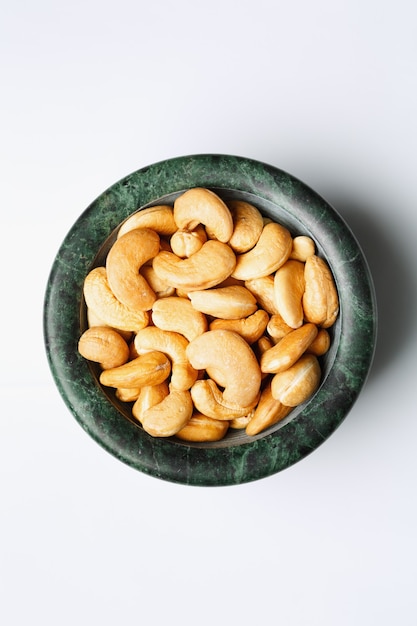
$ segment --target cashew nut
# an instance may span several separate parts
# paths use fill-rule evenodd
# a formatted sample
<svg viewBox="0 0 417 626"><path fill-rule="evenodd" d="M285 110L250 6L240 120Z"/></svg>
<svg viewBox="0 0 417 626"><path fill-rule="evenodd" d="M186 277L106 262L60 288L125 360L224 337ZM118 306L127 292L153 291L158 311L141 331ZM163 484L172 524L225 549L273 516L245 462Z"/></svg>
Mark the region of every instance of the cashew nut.
<svg viewBox="0 0 417 626"><path fill-rule="evenodd" d="M212 289L198 290L190 292L189 295L192 305L196 310L214 317L225 319L238 319L253 314L257 309L257 303L255 298L249 290L242 286L235 285L228 287L220 287Z"/></svg>
<svg viewBox="0 0 417 626"><path fill-rule="evenodd" d="M147 311L133 311L121 303L112 292L107 279L107 273L105 267L97 267L90 271L84 282L84 297L88 308L96 314L106 324L116 329L127 331L137 331L147 326L149 322L149 315Z"/></svg>
<svg viewBox="0 0 417 626"><path fill-rule="evenodd" d="M299 405L306 401L317 389L320 383L321 371L317 357L311 354L303 354L296 363L286 370L275 374L271 382L271 389L273 397L286 406L294 407Z"/></svg>
<svg viewBox="0 0 417 626"><path fill-rule="evenodd" d="M265 225L256 245L251 250L236 257L236 266L231 275L244 281L269 275L276 271L288 258L292 249L292 238L290 232L283 226L277 223L271 222Z"/></svg>
<svg viewBox="0 0 417 626"><path fill-rule="evenodd" d="M315 254L315 243L310 237L301 235L293 238L293 244L291 253L289 258L297 261L305 262L308 257Z"/></svg>
<svg viewBox="0 0 417 626"><path fill-rule="evenodd" d="M315 255L308 257L305 263L305 292L303 298L303 303L305 319L322 327L327 328L333 325L339 313L339 303L337 291L332 274L329 267L324 259Z"/></svg>
<svg viewBox="0 0 417 626"><path fill-rule="evenodd" d="M236 258L234 253L228 245L215 240L208 240L198 251L189 258L183 259L170 252L162 251L154 258L153 266L157 275L163 280L178 289L188 291L211 288L220 283L232 273L236 263Z"/></svg>
<svg viewBox="0 0 417 626"><path fill-rule="evenodd" d="M188 298L174 296L170 296L156 301L153 306L152 313L152 319L155 326L163 330L176 332L181 334L190 342L208 329L208 324L207 319L204 314L194 308Z"/></svg>
<svg viewBox="0 0 417 626"><path fill-rule="evenodd" d="M317 335L319 329L313 324L307 323L297 329L293 330L282 338L277 344L262 354L261 361L260 360L261 371L265 373L277 373L285 370L292 366L301 356L305 352Z"/></svg>
<svg viewBox="0 0 417 626"><path fill-rule="evenodd" d="M186 390L173 389L170 386L170 393L160 402L142 412L141 417L142 425L145 431L151 435L157 437L169 437L174 435L179 431L187 424L191 417L193 412L193 405L190 392Z"/></svg>
<svg viewBox="0 0 417 626"><path fill-rule="evenodd" d="M149 310L157 297L145 279L138 271L144 263L159 254L160 238L154 230L140 228L130 231L120 237L112 246L107 256L106 267L109 285L116 298L127 307L133 310Z"/></svg>
<svg viewBox="0 0 417 626"><path fill-rule="evenodd" d="M219 441L224 437L229 427L229 423L226 421L222 421L210 418L198 412L194 411L189 421L181 430L176 433L176 437L185 441L202 442Z"/></svg>
<svg viewBox="0 0 417 626"><path fill-rule="evenodd" d="M168 205L159 205L140 210L134 213L122 224L118 232L118 237L120 237L132 230L139 228L147 228L153 230L160 235L170 236L176 231L177 227L173 215L173 208Z"/></svg>
<svg viewBox="0 0 417 626"><path fill-rule="evenodd" d="M312 342L307 349L307 353L308 352L317 356L321 356L325 354L330 348L331 340L329 332L325 328L320 328L316 337Z"/></svg>
<svg viewBox="0 0 417 626"><path fill-rule="evenodd" d="M198 370L205 369L210 377L224 389L223 396L225 403L234 403L244 406L250 405L258 395L261 381L261 371L254 353L246 341L239 334L226 330L209 330L189 343L186 350L186 354L192 366Z"/></svg>
<svg viewBox="0 0 417 626"><path fill-rule="evenodd" d="M78 348L79 353L85 358L91 361L99 363L103 369L108 369L120 366L127 362L129 357L129 349L128 345L121 335L115 330L109 327L101 327L97 326L86 330L79 339Z"/></svg>
<svg viewBox="0 0 417 626"><path fill-rule="evenodd" d="M189 344L188 340L182 335L176 332L168 331L163 330L154 326L150 326L137 333L134 342L136 350L140 354L144 354L153 350L156 350L168 356L172 364L171 381L171 387L174 389L185 390L190 388L197 379L198 375L198 371L191 365L186 355L186 349Z"/></svg>
<svg viewBox="0 0 417 626"><path fill-rule="evenodd" d="M237 319L214 319L209 326L210 330L221 329L230 330L236 332L246 340L248 344L252 344L258 340L263 334L267 326L269 319L267 312L262 309L258 309L251 315L245 318Z"/></svg>
<svg viewBox="0 0 417 626"><path fill-rule="evenodd" d="M144 411L160 403L169 393L169 386L166 380L158 384L146 386L142 387L138 396L132 407L132 414L141 424Z"/></svg>
<svg viewBox="0 0 417 626"><path fill-rule="evenodd" d="M211 239L216 239L221 242L227 243L232 235L233 231L233 222L231 213L227 206L220 197L209 189L201 188L193 188L180 195L174 202L174 218L178 228L182 230L194 230L198 224L202 224L206 227L206 231Z"/></svg>
<svg viewBox="0 0 417 626"><path fill-rule="evenodd" d="M285 322L279 313L271 315L271 316L267 326L267 331L270 336L274 341L278 341L294 329Z"/></svg>
<svg viewBox="0 0 417 626"><path fill-rule="evenodd" d="M264 430L280 421L288 415L292 408L284 405L278 400L273 397L271 389L271 384L269 383L262 392L257 406L246 427L246 434L250 436L256 435Z"/></svg>
<svg viewBox="0 0 417 626"><path fill-rule="evenodd" d="M203 226L200 223L194 230L189 231L178 229L172 236L170 240L170 245L173 253L182 258L190 257L193 254L198 251L207 240L207 235Z"/></svg>
<svg viewBox="0 0 417 626"><path fill-rule="evenodd" d="M301 261L289 260L276 271L274 281L274 292L275 302L279 312L285 323L294 329L299 327L303 324L304 314L302 300L305 288L304 271L304 265Z"/></svg>
<svg viewBox="0 0 417 626"><path fill-rule="evenodd" d="M148 385L158 384L166 380L171 371L171 364L166 355L158 351L153 351L142 355L118 367L105 370L101 373L99 381L102 385L117 388L136 388Z"/></svg>
<svg viewBox="0 0 417 626"><path fill-rule="evenodd" d="M231 212L234 226L233 233L228 243L236 253L245 253L256 245L264 226L262 216L259 210L248 202L237 200L229 200L226 204Z"/></svg>
<svg viewBox="0 0 417 626"><path fill-rule="evenodd" d="M272 315L279 313L275 303L274 292L274 275L266 276L248 280L244 282L245 287L251 291L256 298L259 306Z"/></svg>
<svg viewBox="0 0 417 626"><path fill-rule="evenodd" d="M155 305L159 298L163 298L175 295L175 288L168 284L157 275L152 265L144 265L141 269L141 273L155 294L156 296Z"/></svg>
<svg viewBox="0 0 417 626"><path fill-rule="evenodd" d="M235 402L226 401L223 394L217 386L214 380L207 379L197 380L191 388L191 397L197 410L209 417L220 420L230 420L239 417L245 416L253 410L259 398L259 393L249 405L245 405Z"/></svg>

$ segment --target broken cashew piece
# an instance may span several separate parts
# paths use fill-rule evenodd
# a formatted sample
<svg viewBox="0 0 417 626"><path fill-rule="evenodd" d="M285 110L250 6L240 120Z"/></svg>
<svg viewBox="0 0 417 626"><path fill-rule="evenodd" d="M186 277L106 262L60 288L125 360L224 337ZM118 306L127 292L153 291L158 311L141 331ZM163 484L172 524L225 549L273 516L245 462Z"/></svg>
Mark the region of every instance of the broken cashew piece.
<svg viewBox="0 0 417 626"><path fill-rule="evenodd" d="M198 370L205 369L210 377L219 385L224 388L223 396L225 403L233 403L243 406L249 406L257 397L260 389L261 379L260 367L253 351L244 339L236 333L228 330L210 330L190 342L186 350L186 354L192 366Z"/></svg>
<svg viewBox="0 0 417 626"><path fill-rule="evenodd" d="M107 279L107 273L105 267L97 267L90 271L84 282L84 297L88 308L95 314L106 324L118 330L135 332L147 326L149 322L149 315L147 311L133 311L121 303L112 292Z"/></svg>
<svg viewBox="0 0 417 626"><path fill-rule="evenodd" d="M118 300L131 310L149 310L156 299L156 295L140 272L142 265L157 255L160 248L160 238L155 231L148 229L135 229L118 238L111 248L107 256L106 264L107 276L110 288Z"/></svg>
<svg viewBox="0 0 417 626"><path fill-rule="evenodd" d="M130 231L139 228L147 228L153 230L160 235L165 236L170 236L178 229L173 216L173 208L168 205L159 205L144 209L132 214L121 226L117 234L118 238Z"/></svg>
<svg viewBox="0 0 417 626"><path fill-rule="evenodd" d="M199 250L189 258L183 259L172 253L165 251L160 251L154 259L153 266L156 273L161 279L176 288L186 292L210 288L220 283L232 273L236 263L236 258L234 253L228 245L215 240L208 240Z"/></svg>
<svg viewBox="0 0 417 626"><path fill-rule="evenodd" d="M209 237L227 244L233 233L233 222L231 213L224 201L216 194L208 189L198 187L190 189L179 196L174 203L174 218L178 228L182 230L194 230L198 224L203 224Z"/></svg>
<svg viewBox="0 0 417 626"><path fill-rule="evenodd" d="M277 223L271 222L265 225L256 245L251 250L236 257L236 266L232 274L233 277L246 281L252 279L273 274L288 258L292 249L292 238L290 232L283 226Z"/></svg>

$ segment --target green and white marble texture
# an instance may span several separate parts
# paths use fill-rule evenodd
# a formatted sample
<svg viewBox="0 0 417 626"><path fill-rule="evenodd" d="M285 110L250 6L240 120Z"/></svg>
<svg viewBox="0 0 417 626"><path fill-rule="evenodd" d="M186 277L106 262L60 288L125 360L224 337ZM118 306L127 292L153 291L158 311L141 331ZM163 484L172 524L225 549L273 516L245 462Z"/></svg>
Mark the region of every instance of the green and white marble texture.
<svg viewBox="0 0 417 626"><path fill-rule="evenodd" d="M147 474L168 481L197 486L233 485L261 479L285 469L311 453L333 433L349 412L363 387L371 366L375 347L377 322L376 302L372 280L366 260L351 230L334 209L314 191L293 176L267 164L237 156L204 154L170 159L136 171L110 187L85 210L67 235L58 252L48 280L44 305L44 332L46 351L53 377L65 403L84 430L105 449L123 462ZM252 439L240 431L230 432L222 442L207 444L187 444L177 439L154 439L129 418L129 411L97 383L97 370L78 354L77 344L85 323L82 289L85 276L94 265L101 264L118 227L132 212L152 204L171 203L180 192L195 186L209 187L225 198L240 198L253 203L266 215L288 227L293 234L308 234L315 240L319 254L325 257L333 271L340 298L340 316L332 331L333 335L332 348L322 363L323 381L318 391L306 405L295 409L286 420Z"/></svg>

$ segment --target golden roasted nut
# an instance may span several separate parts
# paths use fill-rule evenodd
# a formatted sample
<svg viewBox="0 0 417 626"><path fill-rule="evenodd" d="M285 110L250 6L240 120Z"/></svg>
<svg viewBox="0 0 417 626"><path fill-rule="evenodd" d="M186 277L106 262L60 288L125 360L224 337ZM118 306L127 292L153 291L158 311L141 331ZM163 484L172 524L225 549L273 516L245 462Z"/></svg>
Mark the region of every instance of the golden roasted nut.
<svg viewBox="0 0 417 626"><path fill-rule="evenodd" d="M311 354L303 354L297 362L285 371L275 374L271 382L271 389L273 397L286 406L294 407L300 405L312 396L319 386L321 375L321 370L317 358Z"/></svg>
<svg viewBox="0 0 417 626"><path fill-rule="evenodd" d="M262 309L258 309L251 315L247 317L238 319L215 319L210 323L209 328L210 330L223 329L236 332L246 340L248 344L252 344L258 340L263 334L267 326L269 319L267 312Z"/></svg>
<svg viewBox="0 0 417 626"><path fill-rule="evenodd" d="M160 403L169 393L169 386L166 380L158 384L146 386L142 387L132 408L132 414L141 424L144 411Z"/></svg>
<svg viewBox="0 0 417 626"><path fill-rule="evenodd" d="M91 361L99 363L103 369L107 369L120 366L127 362L129 357L129 349L128 345L122 336L115 330L109 327L97 326L86 330L81 336L78 345L78 352L85 358Z"/></svg>
<svg viewBox="0 0 417 626"><path fill-rule="evenodd" d="M171 371L171 364L167 356L161 352L153 351L142 355L118 367L105 370L100 374L100 382L102 385L116 388L136 388L145 386L158 384L167 379Z"/></svg>
<svg viewBox="0 0 417 626"><path fill-rule="evenodd" d="M206 416L196 411L194 411L189 421L181 430L176 433L176 437L184 441L197 442L209 442L218 441L224 438L229 427L229 422L217 420Z"/></svg>
<svg viewBox="0 0 417 626"><path fill-rule="evenodd" d="M303 324L304 314L302 303L305 288L304 271L304 264L299 261L293 260L289 260L276 271L274 281L274 297L277 308L282 318L287 325L294 329L298 328Z"/></svg>
<svg viewBox="0 0 417 626"><path fill-rule="evenodd" d="M311 238L307 236L302 235L294 237L292 250L289 258L297 261L305 262L308 257L315 254L315 243Z"/></svg>
<svg viewBox="0 0 417 626"><path fill-rule="evenodd" d="M181 258L187 258L199 250L207 240L207 235L203 226L200 223L195 229L191 231L178 229L171 237L170 242L172 252Z"/></svg>
<svg viewBox="0 0 417 626"><path fill-rule="evenodd" d="M293 408L284 405L278 400L273 397L271 389L271 384L268 384L262 392L259 402L253 414L246 427L246 434L250 436L255 436L267 428L277 423L286 417Z"/></svg>
<svg viewBox="0 0 417 626"><path fill-rule="evenodd" d="M286 370L294 364L308 348L316 337L318 332L317 327L313 324L307 323L297 329L293 330L282 338L279 342L263 354L260 361L261 371L265 373L277 373Z"/></svg>
<svg viewBox="0 0 417 626"><path fill-rule="evenodd" d="M324 328L328 328L333 325L337 318L339 311L339 301L337 291L331 271L326 261L317 255L314 255L307 258L305 265L305 292L303 298L304 315L306 320Z"/></svg>
<svg viewBox="0 0 417 626"><path fill-rule="evenodd" d="M238 200L230 200L226 202L231 212L233 220L233 233L228 243L237 254L245 253L256 245L263 229L264 224L262 216L259 210L251 204L247 202Z"/></svg>
<svg viewBox="0 0 417 626"><path fill-rule="evenodd" d="M279 314L275 303L274 284L274 275L266 276L248 280L244 282L245 287L256 297L259 307L263 309L271 315Z"/></svg>
<svg viewBox="0 0 417 626"><path fill-rule="evenodd" d="M169 394L160 402L142 412L141 417L142 426L147 433L155 437L169 437L174 435L182 429L187 424L191 417L194 409L190 393L188 390L180 390L170 388Z"/></svg>
<svg viewBox="0 0 417 626"><path fill-rule="evenodd" d="M189 293L189 297L193 307L198 311L216 317L224 319L237 319L249 316L257 310L257 303L255 298L251 292L243 286L237 285L233 285L228 287L219 287L211 289L196 290Z"/></svg>
<svg viewBox="0 0 417 626"><path fill-rule="evenodd" d="M256 245L250 251L236 256L236 266L232 274L233 277L246 281L252 279L270 275L283 265L290 255L292 248L292 238L290 233L284 226L271 222L265 225Z"/></svg>
<svg viewBox="0 0 417 626"><path fill-rule="evenodd" d="M211 418L221 420L230 420L234 418L245 416L253 410L257 403L258 399L258 394L249 405L243 405L238 402L225 401L223 394L212 379L202 379L195 382L190 391L194 405L198 411Z"/></svg>
<svg viewBox="0 0 417 626"><path fill-rule="evenodd" d="M191 302L188 298L175 296L171 296L156 301L153 306L152 313L152 319L155 326L163 330L176 332L181 334L189 341L191 341L209 329L206 316L192 306Z"/></svg>
<svg viewBox="0 0 417 626"><path fill-rule="evenodd" d="M118 232L118 237L120 237L132 230L139 228L145 228L153 230L160 235L165 236L169 236L173 234L177 228L173 215L173 208L168 205L159 205L138 211L130 216L121 226Z"/></svg>

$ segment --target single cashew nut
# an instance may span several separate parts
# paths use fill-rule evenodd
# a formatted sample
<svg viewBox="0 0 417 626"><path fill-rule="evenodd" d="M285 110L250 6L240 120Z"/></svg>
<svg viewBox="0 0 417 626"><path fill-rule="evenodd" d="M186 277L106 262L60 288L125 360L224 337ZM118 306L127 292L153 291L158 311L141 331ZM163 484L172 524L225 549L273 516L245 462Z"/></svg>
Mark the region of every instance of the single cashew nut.
<svg viewBox="0 0 417 626"><path fill-rule="evenodd" d="M223 329L236 332L246 340L248 344L252 344L258 340L263 334L267 326L269 319L267 312L262 309L258 309L251 315L245 318L237 319L214 319L209 326L210 330Z"/></svg>
<svg viewBox="0 0 417 626"><path fill-rule="evenodd" d="M285 418L289 414L293 407L289 407L284 405L278 400L273 397L271 389L271 384L268 384L262 392L259 402L253 414L246 427L246 434L250 436L254 436Z"/></svg>
<svg viewBox="0 0 417 626"><path fill-rule="evenodd" d="M305 265L305 292L303 298L303 304L305 319L324 328L328 328L334 324L339 312L339 301L337 291L331 271L327 263L320 257L314 255L307 258Z"/></svg>
<svg viewBox="0 0 417 626"><path fill-rule="evenodd" d="M246 281L252 279L257 278L271 274L277 270L288 258L292 249L292 238L290 233L284 226L271 222L265 225L256 245L251 250L236 257L236 266L232 274L233 277Z"/></svg>
<svg viewBox="0 0 417 626"><path fill-rule="evenodd" d="M275 302L279 312L285 323L294 329L299 327L303 324L304 316L304 312L302 302L305 288L304 269L304 263L294 260L289 260L276 271L274 281L274 292Z"/></svg>
<svg viewBox="0 0 417 626"><path fill-rule="evenodd" d="M193 307L198 311L216 317L224 319L238 319L253 314L257 309L257 304L256 299L250 291L243 286L235 285L228 287L220 287L207 290L197 290L189 293L189 297Z"/></svg>
<svg viewBox="0 0 417 626"><path fill-rule="evenodd" d="M141 387L126 389L128 388L122 388L118 387L120 388L116 388L115 394L118 399L123 402L135 402L139 396L141 391Z"/></svg>
<svg viewBox="0 0 417 626"><path fill-rule="evenodd" d="M191 388L191 395L195 408L205 415L214 419L223 420L230 420L235 418L244 416L254 409L258 400L258 394L249 405L242 406L241 404L235 402L225 401L223 394L219 389L214 381L210 379L204 379L202 380L197 380Z"/></svg>
<svg viewBox="0 0 417 626"><path fill-rule="evenodd" d="M170 240L170 245L173 253L182 258L186 258L198 251L207 240L207 235L203 226L200 223L194 230L190 231L182 230L178 229L172 236Z"/></svg>
<svg viewBox="0 0 417 626"><path fill-rule="evenodd" d="M299 405L306 401L317 389L320 383L321 371L317 358L311 354L303 354L297 362L285 371L275 374L271 382L271 389L273 397L286 406L294 407Z"/></svg>
<svg viewBox="0 0 417 626"><path fill-rule="evenodd" d="M189 344L188 340L182 335L176 332L168 331L163 330L154 326L150 326L137 333L134 342L136 350L140 354L144 354L151 351L156 350L168 356L172 364L171 381L171 387L174 389L185 390L190 388L198 378L198 371L191 365L186 355L186 349Z"/></svg>
<svg viewBox="0 0 417 626"><path fill-rule="evenodd" d="M199 251L188 258L182 259L170 252L162 251L154 258L153 265L155 271L158 276L177 289L189 291L211 288L220 283L232 273L236 263L236 258L234 253L228 245L215 240L208 240Z"/></svg>
<svg viewBox="0 0 417 626"><path fill-rule="evenodd" d="M144 411L160 403L169 393L169 386L166 380L158 384L142 387L132 408L132 414L141 424Z"/></svg>
<svg viewBox="0 0 417 626"><path fill-rule="evenodd" d="M250 405L258 395L261 382L261 373L259 365L253 351L244 339L236 333L226 330L210 330L190 342L186 350L186 354L192 366L197 370L206 369L209 376L224 389L223 396L225 403L234 403L244 406Z"/></svg>
<svg viewBox="0 0 417 626"><path fill-rule="evenodd" d="M274 288L274 274L266 276L248 280L244 282L245 287L251 291L257 300L259 306L271 315L277 314L278 312L275 301Z"/></svg>
<svg viewBox="0 0 417 626"><path fill-rule="evenodd" d="M201 188L193 188L180 195L174 202L174 218L178 228L182 230L194 230L198 224L202 224L206 227L206 231L211 239L216 239L221 242L227 243L232 235L233 231L233 222L231 213L227 206L220 197L209 189Z"/></svg>
<svg viewBox="0 0 417 626"><path fill-rule="evenodd" d="M192 306L191 301L187 298L175 296L171 296L156 301L153 306L152 313L152 319L155 326L163 330L176 332L181 334L189 341L191 341L204 332L208 330L208 324L206 316Z"/></svg>
<svg viewBox="0 0 417 626"><path fill-rule="evenodd" d="M166 283L165 281L160 279L156 273L152 265L146 265L141 267L141 273L145 279L156 296L156 303L160 298L164 298L175 295L175 288Z"/></svg>
<svg viewBox="0 0 417 626"><path fill-rule="evenodd" d="M139 228L145 228L153 230L160 235L165 236L170 236L176 231L177 227L173 214L173 208L168 205L159 205L144 209L132 214L121 226L117 236L120 237L132 230Z"/></svg>
<svg viewBox="0 0 417 626"><path fill-rule="evenodd" d="M153 351L142 355L118 367L105 370L101 373L99 381L102 385L117 388L136 388L145 386L158 384L167 379L171 371L171 364L167 356L161 352Z"/></svg>
<svg viewBox="0 0 417 626"><path fill-rule="evenodd" d="M308 257L315 254L315 243L311 238L307 236L301 235L293 238L293 244L291 253L289 258L297 261L305 262Z"/></svg>
<svg viewBox="0 0 417 626"><path fill-rule="evenodd" d="M325 354L330 348L331 340L329 332L325 328L320 328L316 337L307 349L307 353L308 352L317 356L321 356Z"/></svg>
<svg viewBox="0 0 417 626"><path fill-rule="evenodd" d="M265 373L277 373L286 370L294 364L308 348L317 336L318 330L315 324L307 323L299 328L294 330L286 335L275 345L263 354L260 361L261 371Z"/></svg>
<svg viewBox="0 0 417 626"><path fill-rule="evenodd" d="M90 308L86 308L86 314L87 324L89 328L101 326L112 328L107 324ZM132 331L126 331L119 329L114 329L124 338L127 343L131 340L133 334Z"/></svg>
<svg viewBox="0 0 417 626"><path fill-rule="evenodd" d="M228 243L237 254L246 252L255 246L260 236L264 226L262 215L259 210L248 202L237 200L229 200L226 203L232 215L233 223L233 233Z"/></svg>
<svg viewBox="0 0 417 626"><path fill-rule="evenodd" d="M280 340L286 335L294 330L292 327L285 323L280 314L276 313L271 316L267 326L267 331L270 336L275 342Z"/></svg>
<svg viewBox="0 0 417 626"><path fill-rule="evenodd" d="M109 285L117 299L127 307L133 310L149 310L156 299L156 295L139 271L144 263L158 254L160 245L160 238L155 231L148 229L135 229L121 236L112 246L107 256L106 267Z"/></svg>
<svg viewBox="0 0 417 626"><path fill-rule="evenodd" d="M181 430L176 433L176 437L184 441L197 442L209 442L218 441L224 438L229 427L229 423L226 421L222 421L210 418L198 412L194 411L189 421Z"/></svg>
<svg viewBox="0 0 417 626"><path fill-rule="evenodd" d="M99 317L105 324L119 330L136 332L147 326L149 322L149 315L147 311L132 311L118 300L110 288L107 278L107 273L105 267L97 267L90 271L86 277L84 283L84 296L87 307Z"/></svg>
<svg viewBox="0 0 417 626"><path fill-rule="evenodd" d="M127 362L129 358L129 349L128 345L121 335L115 330L109 327L103 327L97 326L86 330L80 337L78 345L78 351L83 357L91 361L99 363L103 369L107 369L117 367Z"/></svg>
<svg viewBox="0 0 417 626"><path fill-rule="evenodd" d="M174 435L182 429L187 424L191 417L194 409L190 393L188 390L173 389L170 386L170 393L160 402L144 411L141 416L143 429L149 434L156 437L169 437Z"/></svg>

